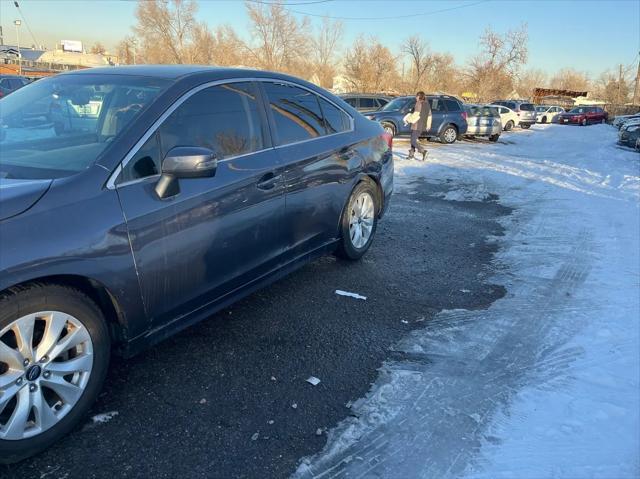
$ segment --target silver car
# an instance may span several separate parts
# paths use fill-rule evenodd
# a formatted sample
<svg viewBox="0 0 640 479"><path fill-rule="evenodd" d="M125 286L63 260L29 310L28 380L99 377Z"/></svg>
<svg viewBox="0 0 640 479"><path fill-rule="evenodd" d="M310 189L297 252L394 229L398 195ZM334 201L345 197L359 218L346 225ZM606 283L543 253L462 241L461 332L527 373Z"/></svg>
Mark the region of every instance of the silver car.
<svg viewBox="0 0 640 479"><path fill-rule="evenodd" d="M487 136L489 140L494 142L498 140L502 131L501 117L497 109L493 107L478 105L468 104L464 106L467 114L467 129L466 136Z"/></svg>

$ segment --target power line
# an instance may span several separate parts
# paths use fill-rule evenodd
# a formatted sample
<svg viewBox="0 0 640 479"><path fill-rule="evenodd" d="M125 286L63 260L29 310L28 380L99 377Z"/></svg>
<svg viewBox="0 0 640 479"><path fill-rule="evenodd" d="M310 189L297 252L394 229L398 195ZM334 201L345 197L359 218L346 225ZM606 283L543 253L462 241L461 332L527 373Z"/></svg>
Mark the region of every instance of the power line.
<svg viewBox="0 0 640 479"><path fill-rule="evenodd" d="M19 13L21 17L31 36L35 46L38 47L39 45L22 11L19 6L18 1L13 2Z"/></svg>
<svg viewBox="0 0 640 479"><path fill-rule="evenodd" d="M302 5L300 6L315 4L328 3L336 0L313 0L300 2L296 2L276 1L252 0L244 0L248 2L261 4L266 5L281 5L284 7L291 5Z"/></svg>
<svg viewBox="0 0 640 479"><path fill-rule="evenodd" d="M445 12L469 7L489 2L490 0L482 0L476 2L443 9L420 13L413 13L404 15L377 17L348 17L314 14L309 13L287 8L290 12L313 17L327 18L331 19L340 20L383 20L409 18L419 16L427 16Z"/></svg>

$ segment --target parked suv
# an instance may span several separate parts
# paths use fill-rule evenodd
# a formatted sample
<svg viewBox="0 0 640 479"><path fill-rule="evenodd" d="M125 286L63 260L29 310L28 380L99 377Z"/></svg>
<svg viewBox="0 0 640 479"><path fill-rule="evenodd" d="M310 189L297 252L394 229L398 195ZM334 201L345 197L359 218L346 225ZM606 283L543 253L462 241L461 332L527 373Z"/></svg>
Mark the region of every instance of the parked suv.
<svg viewBox="0 0 640 479"><path fill-rule="evenodd" d="M0 463L12 463L45 449L80 422L100 392L112 351L127 357L200 320L321 255L332 252L348 260L358 260L369 248L393 190L392 137L337 97L308 82L273 72L178 65L97 68L66 73L36 82L0 100L0 124L10 129L0 146ZM64 97L74 109L85 110L98 118L59 136L51 129L34 132L9 120L34 102Z"/></svg>
<svg viewBox="0 0 640 479"><path fill-rule="evenodd" d="M1 98L25 86L30 83L28 79L24 77L16 75L0 75L0 98Z"/></svg>
<svg viewBox="0 0 640 479"><path fill-rule="evenodd" d="M376 111L388 103L391 99L391 97L381 95L369 94L345 94L340 96L342 99L358 111L365 112Z"/></svg>
<svg viewBox="0 0 640 479"><path fill-rule="evenodd" d="M527 129L537 122L537 113L534 104L527 101L515 100L499 100L492 103L494 105L502 105L514 111L518 117L518 124L522 129Z"/></svg>
<svg viewBox="0 0 640 479"><path fill-rule="evenodd" d="M467 114L461 101L454 97L446 95L426 95L431 106L432 116L431 128L427 131L423 132L422 136L433 138L438 138L444 143L452 143L467 132ZM403 121L404 116L411 111L415 104L415 96L402 96L394 99L378 111L365 115L369 119L380 122L386 131L393 136L411 133L411 125L405 125Z"/></svg>

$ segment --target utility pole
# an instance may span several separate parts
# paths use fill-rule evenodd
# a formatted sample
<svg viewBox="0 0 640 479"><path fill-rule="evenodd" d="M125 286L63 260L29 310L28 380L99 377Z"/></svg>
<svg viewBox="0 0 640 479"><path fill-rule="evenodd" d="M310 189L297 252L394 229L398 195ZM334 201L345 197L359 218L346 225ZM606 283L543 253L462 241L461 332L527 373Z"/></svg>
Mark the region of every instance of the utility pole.
<svg viewBox="0 0 640 479"><path fill-rule="evenodd" d="M621 104L621 86L623 71L623 66L621 63L619 66L618 91L617 94L617 103L620 104Z"/></svg>
<svg viewBox="0 0 640 479"><path fill-rule="evenodd" d="M638 64L636 76L635 81L634 91L633 98L633 105L639 104L640 100L639 82L640 80L640 51L638 57Z"/></svg>
<svg viewBox="0 0 640 479"><path fill-rule="evenodd" d="M17 45L18 55L19 75L22 75L22 61L20 49L19 32L19 28L21 24L21 20L14 20L14 24L16 28L16 33Z"/></svg>

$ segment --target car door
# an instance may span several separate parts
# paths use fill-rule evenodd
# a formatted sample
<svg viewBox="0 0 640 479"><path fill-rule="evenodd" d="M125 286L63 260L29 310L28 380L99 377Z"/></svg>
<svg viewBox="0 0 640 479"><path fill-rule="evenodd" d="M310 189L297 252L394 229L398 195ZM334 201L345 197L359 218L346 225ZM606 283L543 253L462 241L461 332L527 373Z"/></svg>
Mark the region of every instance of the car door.
<svg viewBox="0 0 640 479"><path fill-rule="evenodd" d="M446 119L447 111L442 98L436 97L429 97L428 100L430 104L432 117L431 123L431 127L427 131L428 136L438 136L440 128Z"/></svg>
<svg viewBox="0 0 640 479"><path fill-rule="evenodd" d="M154 327L185 315L229 294L275 268L284 252L284 236L281 228L285 206L282 169L276 153L270 143L264 110L258 88L250 81L211 86L193 94L176 107L124 166L117 181L117 190L125 216L145 307ZM173 147L200 147L212 150L218 161L215 176L208 178L179 179L179 193L164 199L159 198L155 190L161 168L161 160Z"/></svg>
<svg viewBox="0 0 640 479"><path fill-rule="evenodd" d="M332 103L309 90L287 82L262 82L279 158L285 168L286 192L286 222L281 226L285 232L289 259L293 259L327 244L335 238L342 209L350 191L350 179L355 177L361 166L361 161L356 150L349 144L353 120L342 110Z"/></svg>

